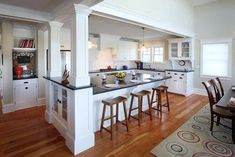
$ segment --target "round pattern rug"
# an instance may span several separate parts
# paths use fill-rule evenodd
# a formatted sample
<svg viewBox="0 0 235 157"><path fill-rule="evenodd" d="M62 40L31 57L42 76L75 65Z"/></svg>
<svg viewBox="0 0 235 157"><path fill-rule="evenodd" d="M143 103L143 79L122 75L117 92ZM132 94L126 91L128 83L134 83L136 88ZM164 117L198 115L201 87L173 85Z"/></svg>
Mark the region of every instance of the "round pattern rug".
<svg viewBox="0 0 235 157"><path fill-rule="evenodd" d="M206 149L212 153L218 156L229 157L234 157L234 153L233 150L224 144L214 141L212 141L208 140L210 141L205 141L204 144L205 149Z"/></svg>
<svg viewBox="0 0 235 157"><path fill-rule="evenodd" d="M178 137L182 140L189 143L196 143L200 141L200 137L194 133L189 131L179 131L177 134Z"/></svg>
<svg viewBox="0 0 235 157"><path fill-rule="evenodd" d="M196 122L204 124L209 124L210 123L210 119L206 116L194 116L193 118Z"/></svg>
<svg viewBox="0 0 235 157"><path fill-rule="evenodd" d="M183 155L187 154L188 150L184 145L178 142L170 142L166 144L166 147L167 151L175 155Z"/></svg>
<svg viewBox="0 0 235 157"><path fill-rule="evenodd" d="M218 157L214 155L209 153L203 152L199 152L192 155L194 156L191 157Z"/></svg>
<svg viewBox="0 0 235 157"><path fill-rule="evenodd" d="M229 144L233 144L232 138L231 134L228 133L223 131L213 131L211 134L213 137L221 142Z"/></svg>
<svg viewBox="0 0 235 157"><path fill-rule="evenodd" d="M202 125L194 123L189 123L188 126L189 128L195 130L193 131L198 131L202 132L206 130L205 129Z"/></svg>

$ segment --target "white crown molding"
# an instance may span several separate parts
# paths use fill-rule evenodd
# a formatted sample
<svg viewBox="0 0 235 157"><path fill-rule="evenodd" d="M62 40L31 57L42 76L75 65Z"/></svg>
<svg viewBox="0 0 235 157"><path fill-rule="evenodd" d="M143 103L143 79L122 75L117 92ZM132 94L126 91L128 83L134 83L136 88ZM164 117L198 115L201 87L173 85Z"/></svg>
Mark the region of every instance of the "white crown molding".
<svg viewBox="0 0 235 157"><path fill-rule="evenodd" d="M112 19L112 16L120 18L135 22L138 24L143 24L147 26L151 29L159 30L164 32L171 33L177 35L188 36L192 37L194 36L194 32L181 28L178 26L168 21L164 21L159 19L156 19L150 16L144 15L134 10L131 10L131 9L118 6L116 6L107 1L104 1L90 8L93 10L93 14L99 15L103 15L105 14L108 18L108 14Z"/></svg>
<svg viewBox="0 0 235 157"><path fill-rule="evenodd" d="M20 7L13 6L9 5L3 4L0 3L0 17L16 19L21 19L26 21L41 22L46 22L50 20L50 14L48 13L33 10Z"/></svg>

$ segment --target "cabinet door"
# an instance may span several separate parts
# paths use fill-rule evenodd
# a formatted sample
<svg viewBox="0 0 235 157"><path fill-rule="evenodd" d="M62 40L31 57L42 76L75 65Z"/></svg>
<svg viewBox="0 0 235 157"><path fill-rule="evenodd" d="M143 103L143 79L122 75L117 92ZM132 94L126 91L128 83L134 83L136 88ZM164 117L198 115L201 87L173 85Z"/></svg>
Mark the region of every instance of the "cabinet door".
<svg viewBox="0 0 235 157"><path fill-rule="evenodd" d="M62 117L66 122L67 120L67 112L68 98L67 94L68 94L66 90L64 89L62 89Z"/></svg>
<svg viewBox="0 0 235 157"><path fill-rule="evenodd" d="M179 57L178 56L179 47L178 42L171 42L170 45L170 57L175 58Z"/></svg>
<svg viewBox="0 0 235 157"><path fill-rule="evenodd" d="M180 43L181 45L181 57L184 58L190 58L190 42L188 41L184 41Z"/></svg>
<svg viewBox="0 0 235 157"><path fill-rule="evenodd" d="M117 56L117 60L127 60L128 58L126 50L128 48L125 42L124 41L120 41L118 47Z"/></svg>
<svg viewBox="0 0 235 157"><path fill-rule="evenodd" d="M37 105L37 84L28 84L26 85L20 85L15 87L14 89L16 109L19 110L17 109L22 109L32 107Z"/></svg>
<svg viewBox="0 0 235 157"><path fill-rule="evenodd" d="M58 113L59 103L58 91L58 87L57 86L53 86L53 104L52 108L54 111Z"/></svg>
<svg viewBox="0 0 235 157"><path fill-rule="evenodd" d="M133 42L129 42L128 47L129 55L127 56L129 56L128 60L136 60L137 58L137 43Z"/></svg>

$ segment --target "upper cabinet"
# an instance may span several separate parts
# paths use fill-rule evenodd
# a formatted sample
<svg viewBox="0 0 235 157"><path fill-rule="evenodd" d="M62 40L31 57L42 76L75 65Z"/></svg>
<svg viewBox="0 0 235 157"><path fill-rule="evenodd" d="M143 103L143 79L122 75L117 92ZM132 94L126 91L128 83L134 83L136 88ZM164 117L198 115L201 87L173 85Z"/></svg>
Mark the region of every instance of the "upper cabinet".
<svg viewBox="0 0 235 157"><path fill-rule="evenodd" d="M169 58L172 59L189 60L191 60L193 56L192 51L192 39L188 38L180 38L176 39L171 39L167 40L169 41Z"/></svg>
<svg viewBox="0 0 235 157"><path fill-rule="evenodd" d="M138 58L137 51L138 47L138 43L136 42L130 41L120 40L119 42L117 54L117 58L115 59L120 60L137 60Z"/></svg>

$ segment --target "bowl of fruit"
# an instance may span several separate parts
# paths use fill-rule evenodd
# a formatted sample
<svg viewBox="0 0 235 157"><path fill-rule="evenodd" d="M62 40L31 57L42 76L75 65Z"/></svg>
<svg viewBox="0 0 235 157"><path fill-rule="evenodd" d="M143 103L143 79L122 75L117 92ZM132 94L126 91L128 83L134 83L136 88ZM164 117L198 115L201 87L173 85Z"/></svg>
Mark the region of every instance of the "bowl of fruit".
<svg viewBox="0 0 235 157"><path fill-rule="evenodd" d="M122 72L118 72L120 73L115 74L116 78L121 81L122 80L125 78L126 74L127 73Z"/></svg>

